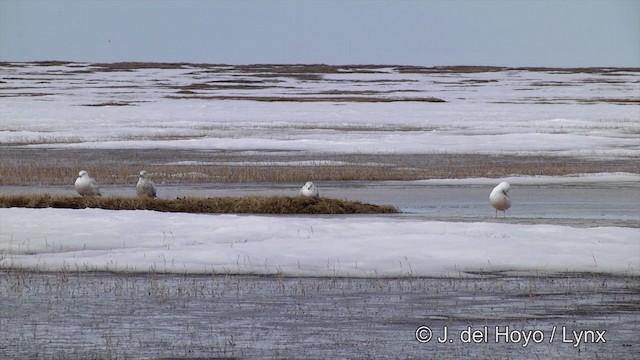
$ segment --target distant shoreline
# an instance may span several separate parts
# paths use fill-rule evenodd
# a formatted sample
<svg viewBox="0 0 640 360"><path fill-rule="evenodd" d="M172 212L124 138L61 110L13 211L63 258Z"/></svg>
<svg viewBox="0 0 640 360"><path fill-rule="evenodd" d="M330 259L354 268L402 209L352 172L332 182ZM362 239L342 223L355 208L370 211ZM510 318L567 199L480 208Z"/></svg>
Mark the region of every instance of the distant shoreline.
<svg viewBox="0 0 640 360"><path fill-rule="evenodd" d="M106 63L65 60L10 61L4 60L0 62L0 66L16 66L20 64L26 65L31 64L41 66L66 66L76 64L89 64L95 66L97 70L108 71L135 70L148 68L157 69L171 69L200 68L228 66L238 70L244 70L253 72L270 71L276 71L280 73L295 72L324 73L367 72L374 70L393 68L402 73L467 73L512 71L559 71L579 73L607 73L624 71L629 72L640 72L640 67L623 67L601 66L577 67L519 66L514 67L494 65L444 65L432 66L385 64L320 64L280 64L276 63L270 64L236 64L214 63L166 62L153 62L133 61L111 62Z"/></svg>

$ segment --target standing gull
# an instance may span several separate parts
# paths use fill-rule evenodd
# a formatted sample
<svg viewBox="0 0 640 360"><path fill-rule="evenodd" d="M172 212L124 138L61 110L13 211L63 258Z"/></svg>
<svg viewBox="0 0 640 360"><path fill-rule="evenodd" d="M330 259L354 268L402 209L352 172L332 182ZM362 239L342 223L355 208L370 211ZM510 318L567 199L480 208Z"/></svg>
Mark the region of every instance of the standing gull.
<svg viewBox="0 0 640 360"><path fill-rule="evenodd" d="M101 196L101 194L95 179L90 177L87 171L83 170L79 172L79 176L75 182L75 188L80 195L85 196L95 196L93 195Z"/></svg>
<svg viewBox="0 0 640 360"><path fill-rule="evenodd" d="M493 190L489 196L490 202L492 206L496 209L496 218L497 216L498 210L503 211L503 217L507 216L505 211L511 207L511 202L510 198L507 193L510 189L510 184L507 182L500 182Z"/></svg>
<svg viewBox="0 0 640 360"><path fill-rule="evenodd" d="M302 188L300 191L300 195L302 196L309 197L319 197L319 193L315 185L311 182L307 182Z"/></svg>
<svg viewBox="0 0 640 360"><path fill-rule="evenodd" d="M142 170L139 175L139 179L136 186L136 190L138 197L143 197L156 198L156 190L152 181L148 177L148 173L144 170Z"/></svg>

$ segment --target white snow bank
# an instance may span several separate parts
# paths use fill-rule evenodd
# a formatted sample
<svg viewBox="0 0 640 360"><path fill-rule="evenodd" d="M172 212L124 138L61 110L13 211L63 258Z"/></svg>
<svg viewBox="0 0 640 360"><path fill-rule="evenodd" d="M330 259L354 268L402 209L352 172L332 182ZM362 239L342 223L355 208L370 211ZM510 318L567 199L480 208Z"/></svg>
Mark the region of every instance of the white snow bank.
<svg viewBox="0 0 640 360"><path fill-rule="evenodd" d="M616 82L611 82L611 74L571 74L512 70L479 74L407 74L391 68L384 72L325 74L317 80L299 79L282 74L272 82L265 82L264 73L251 74L231 67L219 67L217 71L204 74L196 69L143 69L104 73L87 64L87 73L79 73L76 66L60 66L55 73L47 66L2 67L5 84L0 89L0 120L0 143L13 145L30 144L43 147L125 149L215 149L237 151L301 151L327 153L397 153L401 154L464 153L630 158L640 156L638 106L632 103L638 96L638 73L616 72ZM363 94L368 93L387 99L439 97L446 103L406 101L376 103L344 101L318 102L281 101L267 102L249 100L258 97L274 97L292 100L307 96L332 98L339 94ZM189 95L176 93L186 85L207 85ZM218 87L213 84L235 84L242 85L238 89ZM262 86L246 87L245 81L262 82ZM126 104L130 106L87 106L85 105ZM226 96L237 97L245 100L223 100ZM627 105L619 105L620 100L628 100Z"/></svg>
<svg viewBox="0 0 640 360"><path fill-rule="evenodd" d="M493 178L473 178L451 179L430 179L413 181L413 183L429 185L487 185L496 184L500 181L506 181L513 185L534 185L581 184L604 183L623 183L640 184L640 174L618 172L616 173L600 173L574 174L562 176L515 176L505 177L497 179Z"/></svg>
<svg viewBox="0 0 640 360"><path fill-rule="evenodd" d="M550 272L596 272L640 274L640 230L633 228L604 227L586 228L552 225L520 225L516 224L428 222L389 216L322 217L211 215L167 213L147 211L125 211L9 208L0 210L0 268L85 271L97 270L137 272L155 271L185 273L281 274L295 276L464 276L469 272L483 271Z"/></svg>

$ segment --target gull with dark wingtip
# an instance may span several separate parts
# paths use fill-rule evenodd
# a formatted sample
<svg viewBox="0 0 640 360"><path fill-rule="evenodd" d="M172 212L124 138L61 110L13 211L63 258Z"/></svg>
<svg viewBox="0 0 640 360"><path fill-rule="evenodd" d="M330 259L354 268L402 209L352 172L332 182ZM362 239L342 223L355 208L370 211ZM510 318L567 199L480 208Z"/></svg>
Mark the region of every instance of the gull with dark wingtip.
<svg viewBox="0 0 640 360"><path fill-rule="evenodd" d="M142 170L139 175L139 179L136 186L136 190L138 197L142 197L155 198L156 196L156 190L153 182L149 178L147 171Z"/></svg>
<svg viewBox="0 0 640 360"><path fill-rule="evenodd" d="M508 193L510 189L510 184L507 182L500 182L493 190L489 196L490 202L492 206L496 209L496 218L499 210L503 212L503 217L506 217L506 210L511 207L511 201Z"/></svg>

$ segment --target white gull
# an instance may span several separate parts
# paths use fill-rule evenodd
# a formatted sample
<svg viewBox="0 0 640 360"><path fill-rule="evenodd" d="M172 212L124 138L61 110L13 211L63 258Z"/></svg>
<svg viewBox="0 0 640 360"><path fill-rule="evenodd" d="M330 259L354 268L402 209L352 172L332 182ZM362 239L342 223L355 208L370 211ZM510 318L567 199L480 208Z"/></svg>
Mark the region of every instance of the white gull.
<svg viewBox="0 0 640 360"><path fill-rule="evenodd" d="M510 184L507 182L502 182L494 188L489 196L490 202L492 206L496 209L496 218L497 216L498 210L503 211L503 216L506 216L506 210L511 207L511 201L508 193L510 189Z"/></svg>
<svg viewBox="0 0 640 360"><path fill-rule="evenodd" d="M80 195L85 196L95 196L93 195L101 196L99 188L95 179L90 177L87 171L83 170L79 172L79 176L75 182L75 188Z"/></svg>
<svg viewBox="0 0 640 360"><path fill-rule="evenodd" d="M300 191L300 195L302 196L309 197L319 197L319 193L316 187L313 183L314 182L307 182L302 188Z"/></svg>
<svg viewBox="0 0 640 360"><path fill-rule="evenodd" d="M138 197L143 197L156 198L156 191L153 181L149 180L148 173L144 170L142 170L139 175L139 179L136 186L136 190Z"/></svg>

